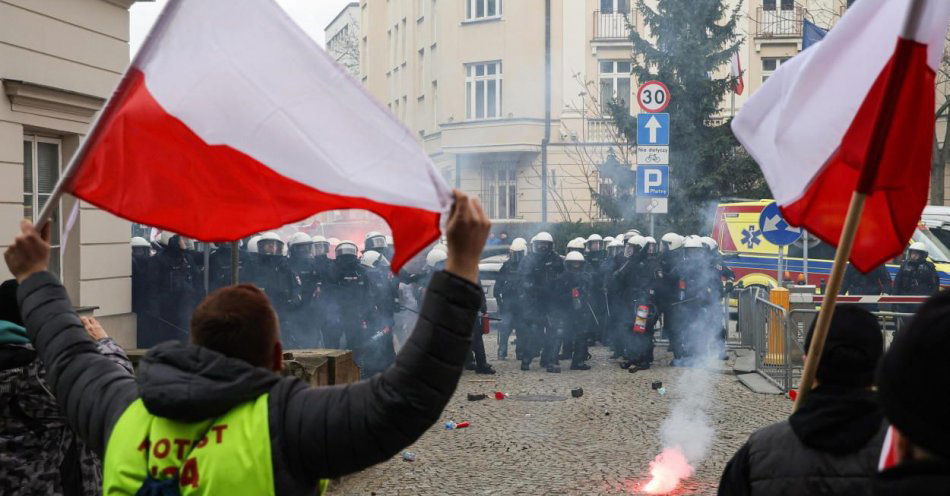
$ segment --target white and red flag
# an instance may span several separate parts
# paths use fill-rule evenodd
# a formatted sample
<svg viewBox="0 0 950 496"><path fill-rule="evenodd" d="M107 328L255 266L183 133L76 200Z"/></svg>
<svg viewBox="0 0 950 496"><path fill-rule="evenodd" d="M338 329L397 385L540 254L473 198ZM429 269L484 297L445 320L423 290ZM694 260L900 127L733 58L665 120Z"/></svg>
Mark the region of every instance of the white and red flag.
<svg viewBox="0 0 950 496"><path fill-rule="evenodd" d="M732 85L732 89L735 94L740 95L744 92L744 84L743 71L738 51L733 54L731 61L730 74L736 80Z"/></svg>
<svg viewBox="0 0 950 496"><path fill-rule="evenodd" d="M950 12L949 0L923 0L919 21L907 39L900 36L911 0L862 0L854 4L821 42L783 64L743 107L732 123L734 133L760 166L786 220L809 231L829 243L837 246L853 191L864 188L867 198L850 259L858 269L866 272L901 252L917 225L928 194L932 142L934 134L935 72L940 64ZM871 154L881 159L874 181L859 188L858 179ZM894 67L901 67L902 81L885 97L885 86ZM880 140L871 140L876 121L889 120L888 133ZM882 110L885 99L896 103L895 111L886 116Z"/></svg>
<svg viewBox="0 0 950 496"><path fill-rule="evenodd" d="M76 159L75 171L65 190L101 208L128 219L207 241L228 241L299 220L325 210L355 208L371 210L388 221L395 243L394 270L439 236L440 215L450 207L452 193L410 131L400 124L301 30L273 0L170 0Z"/></svg>

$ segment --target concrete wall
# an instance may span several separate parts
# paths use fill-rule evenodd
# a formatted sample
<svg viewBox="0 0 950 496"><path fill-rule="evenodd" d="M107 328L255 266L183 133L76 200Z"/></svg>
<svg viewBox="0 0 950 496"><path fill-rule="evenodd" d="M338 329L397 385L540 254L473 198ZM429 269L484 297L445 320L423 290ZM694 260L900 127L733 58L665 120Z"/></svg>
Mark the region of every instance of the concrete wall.
<svg viewBox="0 0 950 496"><path fill-rule="evenodd" d="M23 215L23 141L25 134L61 139L62 165L66 165L87 131L95 113L110 95L129 61L129 1L111 0L0 0L0 77L3 81L3 93L0 98L0 234L0 249L5 249ZM63 254L63 281L75 306L100 306L96 313L108 331L124 346L134 346L134 317L131 313L129 227L128 222L83 204ZM67 197L63 202L62 218L68 216L75 201ZM5 268L1 267L0 277L10 277Z"/></svg>

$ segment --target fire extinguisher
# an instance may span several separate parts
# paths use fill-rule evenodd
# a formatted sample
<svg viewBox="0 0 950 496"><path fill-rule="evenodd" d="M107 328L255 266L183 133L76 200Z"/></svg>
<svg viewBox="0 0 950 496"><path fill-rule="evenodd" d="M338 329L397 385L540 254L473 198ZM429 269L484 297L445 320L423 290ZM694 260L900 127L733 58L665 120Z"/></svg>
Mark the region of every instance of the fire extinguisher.
<svg viewBox="0 0 950 496"><path fill-rule="evenodd" d="M679 295L679 301L682 301L681 302L686 300L686 281L682 279L680 279L678 283Z"/></svg>
<svg viewBox="0 0 950 496"><path fill-rule="evenodd" d="M642 334L646 332L647 321L649 314L649 307L646 305L640 305L637 309L635 322L633 328L633 332L638 334Z"/></svg>
<svg viewBox="0 0 950 496"><path fill-rule="evenodd" d="M483 313L481 316L481 325L483 334L489 334L490 332L490 321L489 317L487 313Z"/></svg>
<svg viewBox="0 0 950 496"><path fill-rule="evenodd" d="M581 310L581 305L580 293L579 288L573 288L571 293L572 297L572 304L574 310Z"/></svg>

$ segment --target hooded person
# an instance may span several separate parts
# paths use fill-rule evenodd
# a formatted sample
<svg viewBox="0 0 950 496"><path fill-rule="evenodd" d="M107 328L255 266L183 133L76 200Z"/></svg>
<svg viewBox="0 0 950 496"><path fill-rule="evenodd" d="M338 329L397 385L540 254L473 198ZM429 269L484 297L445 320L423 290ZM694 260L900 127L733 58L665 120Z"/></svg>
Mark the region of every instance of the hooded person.
<svg viewBox="0 0 950 496"><path fill-rule="evenodd" d="M62 284L48 271L50 244L26 221L22 221L22 232L6 251L7 266L20 282L16 296L29 338L49 370L48 379L71 424L95 453L104 454L102 491L106 494L261 494L290 495L324 493L327 480L355 472L388 459L415 441L435 423L457 387L482 291L476 284L479 257L491 223L476 202L458 191L447 229L453 255L444 271L434 274L414 331L389 370L359 383L314 388L297 377L281 377L282 351L276 315L263 292L251 285L224 288L209 295L196 310L192 323L191 343L164 343L147 352L135 377L97 352L85 333Z"/></svg>
<svg viewBox="0 0 950 496"><path fill-rule="evenodd" d="M69 426L67 418L51 393L53 389L48 382L46 368L29 340L18 308L16 294L18 286L16 280L9 280L0 285L0 460L0 495L73 495L94 496L102 493L101 461ZM123 368L127 375L132 373L131 363L121 348L101 330L97 321L86 319L87 328L95 327L95 349ZM76 336L87 341L94 335L88 330L89 337Z"/></svg>
<svg viewBox="0 0 950 496"><path fill-rule="evenodd" d="M884 341L876 316L855 305L838 305L835 309L825 345L816 374L816 387L808 394L800 408L787 419L754 432L728 463L722 476L718 494L722 496L745 495L779 495L870 494L886 428L884 417L873 389L875 369L883 353ZM814 324L807 334L805 349L809 347L814 331ZM899 494L922 494L912 491Z"/></svg>
<svg viewBox="0 0 950 496"><path fill-rule="evenodd" d="M876 381L884 415L891 426L890 434L893 444L894 465L886 468L876 476L871 494L883 496L912 495L918 496L945 495L950 487L950 429L946 426L950 415L950 404L946 392L950 387L950 360L946 359L950 351L950 293L942 292L932 298L919 309L910 324L896 335L885 355L877 372Z"/></svg>

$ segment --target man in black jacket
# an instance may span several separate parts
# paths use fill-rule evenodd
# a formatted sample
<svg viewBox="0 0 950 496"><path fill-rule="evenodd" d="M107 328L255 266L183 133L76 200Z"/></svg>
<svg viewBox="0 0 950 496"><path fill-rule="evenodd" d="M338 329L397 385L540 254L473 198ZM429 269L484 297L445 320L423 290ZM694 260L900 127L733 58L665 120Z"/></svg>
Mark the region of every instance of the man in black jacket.
<svg viewBox="0 0 950 496"><path fill-rule="evenodd" d="M481 293L476 284L479 258L491 224L477 202L458 191L446 232L451 253L444 272L434 274L414 332L388 371L360 383L313 389L297 378L282 378L272 372L280 369L282 353L273 309L266 303L250 322L230 317L242 299L260 303L260 291L250 286L223 288L203 303L196 317L196 333L205 345L168 343L155 347L144 357L137 378L98 353L86 334L61 284L47 271L49 256L48 230L43 238L27 220L22 223L22 233L4 254L8 267L20 282L17 296L29 337L49 369L48 379L72 425L95 452L104 454L104 490L134 494L145 484L158 493L187 482L191 494L245 494L315 494L322 480L352 473L389 458L413 442L435 422L454 391L461 374ZM193 431L188 437L175 434L184 428ZM248 442L261 436L270 443ZM221 417L233 420L221 425Z"/></svg>
<svg viewBox="0 0 950 496"><path fill-rule="evenodd" d="M950 489L950 432L947 422L950 417L950 402L946 393L950 387L950 361L947 357L950 352L950 293L944 292L933 297L921 307L908 327L898 333L884 357L877 376L878 389L885 416L892 425L891 429L896 465L881 472L875 480L873 495L946 495Z"/></svg>
<svg viewBox="0 0 950 496"><path fill-rule="evenodd" d="M883 416L871 387L874 379L874 371L883 351L883 338L876 317L856 305L838 305L835 310L816 376L816 387L807 397L804 403L789 419L756 431L727 464L720 483L718 495L796 495L869 494L885 431ZM814 330L814 325L806 337L805 350L809 347Z"/></svg>

